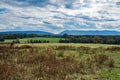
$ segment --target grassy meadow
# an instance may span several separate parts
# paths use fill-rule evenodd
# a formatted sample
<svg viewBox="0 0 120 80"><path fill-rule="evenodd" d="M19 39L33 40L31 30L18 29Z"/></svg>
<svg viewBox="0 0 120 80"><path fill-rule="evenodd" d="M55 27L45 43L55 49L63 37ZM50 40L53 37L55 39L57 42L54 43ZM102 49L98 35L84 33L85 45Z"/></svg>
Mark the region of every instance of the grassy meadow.
<svg viewBox="0 0 120 80"><path fill-rule="evenodd" d="M49 38L45 37L36 37L32 38L25 38L19 39L20 41L20 43L26 43L30 40L49 40L51 44L52 43L58 43L60 39L65 39L63 38L54 38L50 37L52 38L48 37ZM7 43L11 42L17 39L7 39L3 42Z"/></svg>
<svg viewBox="0 0 120 80"><path fill-rule="evenodd" d="M13 46L11 46L7 44L0 44L0 80L120 80L120 45L116 45L98 44L69 44L49 43L42 43L40 44L16 44Z"/></svg>

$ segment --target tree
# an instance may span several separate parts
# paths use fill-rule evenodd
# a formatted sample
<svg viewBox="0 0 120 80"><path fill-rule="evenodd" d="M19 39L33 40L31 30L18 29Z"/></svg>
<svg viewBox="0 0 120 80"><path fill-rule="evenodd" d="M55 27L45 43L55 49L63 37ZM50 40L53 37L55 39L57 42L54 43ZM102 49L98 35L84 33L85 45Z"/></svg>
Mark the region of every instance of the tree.
<svg viewBox="0 0 120 80"><path fill-rule="evenodd" d="M19 39L15 39L17 40L13 41L13 43L20 43L20 40Z"/></svg>
<svg viewBox="0 0 120 80"><path fill-rule="evenodd" d="M0 42L3 42L6 41L2 38L1 37Z"/></svg>
<svg viewBox="0 0 120 80"><path fill-rule="evenodd" d="M67 34L63 34L63 38L68 38L69 35Z"/></svg>
<svg viewBox="0 0 120 80"><path fill-rule="evenodd" d="M80 43L89 43L90 42L90 38L86 37L87 36L83 36L79 38L78 38Z"/></svg>
<svg viewBox="0 0 120 80"><path fill-rule="evenodd" d="M46 40L43 40L43 43L46 43Z"/></svg>
<svg viewBox="0 0 120 80"><path fill-rule="evenodd" d="M47 40L47 44L48 43L51 41Z"/></svg>
<svg viewBox="0 0 120 80"><path fill-rule="evenodd" d="M30 43L34 43L34 42L31 38Z"/></svg>
<svg viewBox="0 0 120 80"><path fill-rule="evenodd" d="M93 42L96 43L100 43L101 38L98 36L94 36L93 38Z"/></svg>
<svg viewBox="0 0 120 80"><path fill-rule="evenodd" d="M37 42L42 43L42 41L40 40Z"/></svg>
<svg viewBox="0 0 120 80"><path fill-rule="evenodd" d="M110 44L114 44L115 42L114 38L112 37L106 37L105 39L105 43Z"/></svg>
<svg viewBox="0 0 120 80"><path fill-rule="evenodd" d="M70 39L70 44L71 42L74 43L76 42L76 37L74 36L70 36L69 41Z"/></svg>

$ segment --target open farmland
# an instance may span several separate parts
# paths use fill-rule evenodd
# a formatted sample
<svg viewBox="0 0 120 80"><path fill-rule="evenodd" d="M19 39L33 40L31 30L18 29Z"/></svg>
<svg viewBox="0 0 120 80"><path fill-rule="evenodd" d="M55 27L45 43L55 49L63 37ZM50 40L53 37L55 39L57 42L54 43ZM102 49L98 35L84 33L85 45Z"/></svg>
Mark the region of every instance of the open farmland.
<svg viewBox="0 0 120 80"><path fill-rule="evenodd" d="M35 38L31 37L33 38L25 38L19 39L20 43L26 43L30 40L42 40L40 41L47 40L51 42L49 43L58 43L60 39L63 39L64 41L64 38L53 38L47 37L49 38L45 37L33 37ZM15 39L7 39L3 42L7 43L17 40Z"/></svg>
<svg viewBox="0 0 120 80"><path fill-rule="evenodd" d="M0 48L0 80L120 80L120 57L119 59L120 53L120 46L118 45L112 45L92 44L60 44L56 43L56 44L49 43L45 44L27 44L29 45L21 44L17 44L12 47L9 47L11 46L4 44L3 46L1 43Z"/></svg>

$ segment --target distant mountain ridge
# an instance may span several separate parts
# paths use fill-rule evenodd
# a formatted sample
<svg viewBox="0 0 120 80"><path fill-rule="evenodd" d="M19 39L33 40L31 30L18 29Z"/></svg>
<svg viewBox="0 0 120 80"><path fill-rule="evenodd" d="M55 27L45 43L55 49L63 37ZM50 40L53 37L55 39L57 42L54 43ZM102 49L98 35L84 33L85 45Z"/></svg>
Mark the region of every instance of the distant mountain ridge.
<svg viewBox="0 0 120 80"><path fill-rule="evenodd" d="M119 35L120 37L120 32L119 31L115 31L103 30L85 30L87 31L83 30L66 30L61 32L57 34L55 34L50 32L42 31L12 31L0 32L0 34L22 34L20 33L25 34L31 34L44 35L61 35L65 34L72 35Z"/></svg>
<svg viewBox="0 0 120 80"><path fill-rule="evenodd" d="M31 34L44 35L53 35L53 33L42 31L9 31L5 32L0 32L0 34Z"/></svg>
<svg viewBox="0 0 120 80"><path fill-rule="evenodd" d="M83 30L66 30L62 32L61 31L60 35L66 34L71 35L120 35L120 32L116 31L104 30L87 30L89 31L85 30L87 31Z"/></svg>

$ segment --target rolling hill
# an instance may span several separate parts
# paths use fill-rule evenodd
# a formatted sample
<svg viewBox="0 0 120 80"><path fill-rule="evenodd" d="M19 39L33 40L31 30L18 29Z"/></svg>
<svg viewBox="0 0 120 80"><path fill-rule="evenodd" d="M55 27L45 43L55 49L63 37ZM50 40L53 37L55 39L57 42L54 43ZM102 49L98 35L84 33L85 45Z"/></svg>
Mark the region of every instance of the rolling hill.
<svg viewBox="0 0 120 80"><path fill-rule="evenodd" d="M89 31L81 30L66 30L62 32L61 31L60 35L66 34L71 35L120 35L120 32L116 31L103 30L99 31L101 30L87 30Z"/></svg>
<svg viewBox="0 0 120 80"><path fill-rule="evenodd" d="M63 31L57 34L56 35L60 35L66 34L71 35L120 35L120 32L118 31L102 30L85 30L87 31L83 30L67 30ZM56 34L52 33L53 32L39 31L7 31L5 32L0 32L0 34L22 34L20 33L25 34L31 34L44 35L54 35Z"/></svg>
<svg viewBox="0 0 120 80"><path fill-rule="evenodd" d="M44 35L53 35L53 33L42 31L8 31L6 32L0 32L0 34L22 34L20 33L25 34L31 34Z"/></svg>

